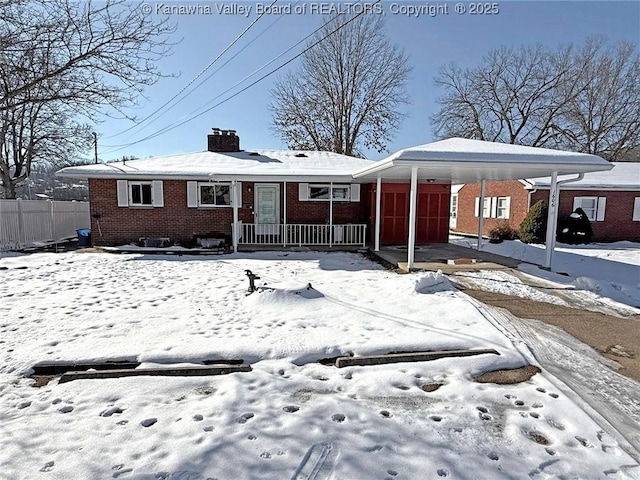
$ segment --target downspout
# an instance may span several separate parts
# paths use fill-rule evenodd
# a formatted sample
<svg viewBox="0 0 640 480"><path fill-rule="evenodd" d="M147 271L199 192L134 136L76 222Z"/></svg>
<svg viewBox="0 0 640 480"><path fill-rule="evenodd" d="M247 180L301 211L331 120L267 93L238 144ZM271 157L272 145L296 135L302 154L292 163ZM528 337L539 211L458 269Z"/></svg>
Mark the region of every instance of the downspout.
<svg viewBox="0 0 640 480"><path fill-rule="evenodd" d="M560 187L565 184L579 181L584 178L584 173L580 173L576 178L561 180L563 181L557 181L558 171L552 173L549 195L549 203L547 223L546 237L545 268L551 269L553 254L555 249L559 200Z"/></svg>
<svg viewBox="0 0 640 480"><path fill-rule="evenodd" d="M481 180L481 185L479 201L478 206L478 227L477 250L479 251L481 250L482 242L482 238L484 226L484 205L486 185L486 180Z"/></svg>
<svg viewBox="0 0 640 480"><path fill-rule="evenodd" d="M381 177L382 176L378 175L376 185L376 203L375 208L376 208L374 240L374 251L378 252L380 249L380 240L381 220L380 216L381 208Z"/></svg>
<svg viewBox="0 0 640 480"><path fill-rule="evenodd" d="M284 190L283 205L284 203L283 214L284 218L283 225L283 247L287 247L287 238L288 234L287 229L287 183L288 182L284 181Z"/></svg>
<svg viewBox="0 0 640 480"><path fill-rule="evenodd" d="M408 248L407 271L410 271L414 267L415 251L416 229L417 193L417 181L418 167L412 166L411 169L409 217Z"/></svg>

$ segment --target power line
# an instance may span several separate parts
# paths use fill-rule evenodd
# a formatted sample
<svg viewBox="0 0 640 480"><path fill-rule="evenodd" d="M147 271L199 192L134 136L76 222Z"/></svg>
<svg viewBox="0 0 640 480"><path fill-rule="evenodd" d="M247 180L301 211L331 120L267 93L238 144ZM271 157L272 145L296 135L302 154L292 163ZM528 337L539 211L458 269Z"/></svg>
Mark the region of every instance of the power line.
<svg viewBox="0 0 640 480"><path fill-rule="evenodd" d="M154 116L177 98L186 90L211 67L228 51L252 28L278 0L273 0L271 4L255 19L219 54L203 69L179 91L170 99L139 122L132 126L118 133L109 136L104 138L112 138L123 134L141 125ZM192 92L201 86L205 82L200 82ZM176 104L185 99L189 95L187 94L178 102ZM266 31L266 28L260 35ZM209 79L210 75L205 81ZM227 64L227 61L223 66Z"/></svg>
<svg viewBox="0 0 640 480"><path fill-rule="evenodd" d="M287 61L269 72L237 92L207 109L183 121L169 125L139 140L127 144L115 145L113 149L106 152L109 153L121 150L154 138L165 133L181 126L197 118L227 102L273 74L292 62L316 46L327 38L343 28L366 12L363 8L362 11L354 16L346 22L342 24L322 38L315 42ZM235 87L275 60L274 59L225 91L216 97L217 98ZM324 27L324 25L306 37L301 41L278 56L276 59L292 49ZM345 13L344 12L339 14L328 22L329 23ZM379 4L382 0L376 0L372 5Z"/></svg>

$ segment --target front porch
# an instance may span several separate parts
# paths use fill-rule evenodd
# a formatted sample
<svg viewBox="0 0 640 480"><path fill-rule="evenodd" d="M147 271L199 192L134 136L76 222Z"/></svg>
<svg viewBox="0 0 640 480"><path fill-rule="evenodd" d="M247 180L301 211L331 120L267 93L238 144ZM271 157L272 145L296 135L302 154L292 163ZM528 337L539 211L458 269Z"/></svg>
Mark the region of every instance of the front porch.
<svg viewBox="0 0 640 480"><path fill-rule="evenodd" d="M367 224L336 224L332 225L324 224L260 224L239 222L239 233L238 246L299 247L307 246L322 247L342 247L346 246L365 247L367 240Z"/></svg>

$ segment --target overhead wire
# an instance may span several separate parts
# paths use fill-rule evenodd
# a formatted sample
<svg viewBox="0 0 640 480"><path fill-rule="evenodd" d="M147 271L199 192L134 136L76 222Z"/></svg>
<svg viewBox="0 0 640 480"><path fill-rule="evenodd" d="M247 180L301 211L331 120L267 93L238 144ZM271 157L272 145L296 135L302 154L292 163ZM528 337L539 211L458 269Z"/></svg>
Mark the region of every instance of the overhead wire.
<svg viewBox="0 0 640 480"><path fill-rule="evenodd" d="M120 145L115 145L107 153L118 151L146 141L156 137L190 122L195 119L229 101L286 66L316 46L327 38L343 28L366 12L363 8L360 12L315 42L287 61L267 73L242 89L207 109L184 120L167 126L134 142ZM271 61L261 67L213 99L218 98L231 90L277 59L288 52L323 28L323 25ZM343 11L331 19L329 23L345 13ZM376 0L372 6L381 2L383 0Z"/></svg>
<svg viewBox="0 0 640 480"><path fill-rule="evenodd" d="M226 47L207 65L192 79L181 89L167 101L143 119L135 124L120 132L110 135L104 138L111 138L119 136L140 126L166 107L179 97L183 93L205 73L227 52L261 19L278 0L273 0L269 6L257 17ZM268 28L264 30L248 44L222 66L226 65L230 60L234 58L261 35L276 23L274 21ZM200 83L190 92L181 99L176 104L183 100L191 93L201 86L207 80L212 77L210 76Z"/></svg>

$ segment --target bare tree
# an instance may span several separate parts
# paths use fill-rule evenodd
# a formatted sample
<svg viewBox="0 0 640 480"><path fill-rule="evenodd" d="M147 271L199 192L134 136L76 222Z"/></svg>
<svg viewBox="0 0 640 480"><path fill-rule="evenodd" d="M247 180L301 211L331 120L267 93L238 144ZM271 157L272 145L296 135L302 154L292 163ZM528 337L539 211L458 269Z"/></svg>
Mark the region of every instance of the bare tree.
<svg viewBox="0 0 640 480"><path fill-rule="evenodd" d="M354 19L325 20L325 25L309 43L321 42L303 54L299 71L280 77L271 91L272 99L270 106L273 116L273 128L290 148L326 150L349 155L362 156L362 149L369 148L381 152L386 150L387 141L392 138L403 117L400 107L407 102L405 86L410 70L407 57L400 49L390 43L384 34L384 27L381 16L364 14Z"/></svg>
<svg viewBox="0 0 640 480"><path fill-rule="evenodd" d="M489 52L475 69L462 69L453 64L442 67L434 82L445 91L439 98L440 108L431 119L435 135L439 137L457 136L516 144L562 148L601 155L613 161L640 144L640 113L638 106L640 91L640 77L638 73L638 55L631 44L622 43L611 49L604 49L605 41L600 38L591 38L579 49L569 45L553 51L539 46L515 49L503 47Z"/></svg>
<svg viewBox="0 0 640 480"><path fill-rule="evenodd" d="M156 19L146 14L139 4L124 0L0 0L0 179L7 198L15 197L15 186L28 177L33 163L39 161L58 162L72 157L87 146L87 127L76 122L75 117L80 115L93 120L104 114L106 107L125 116L123 108L136 105L145 87L154 83L161 75L156 66L156 61L170 53L169 39L175 28L164 19Z"/></svg>

